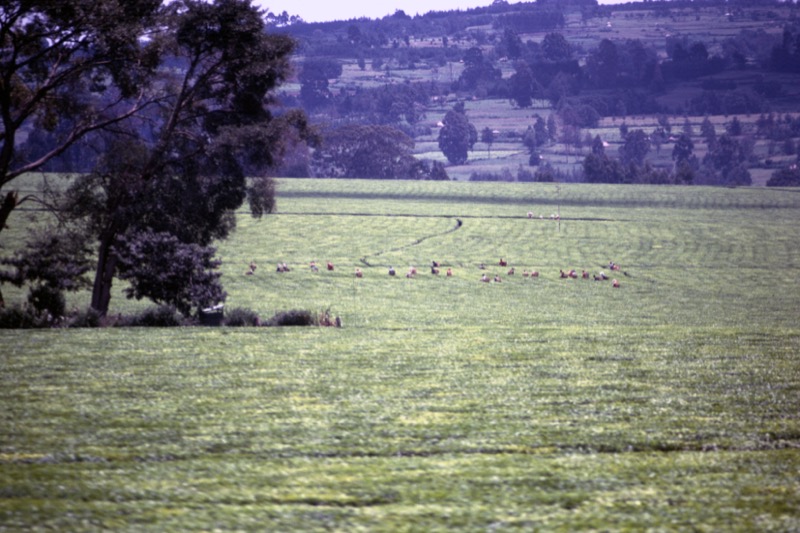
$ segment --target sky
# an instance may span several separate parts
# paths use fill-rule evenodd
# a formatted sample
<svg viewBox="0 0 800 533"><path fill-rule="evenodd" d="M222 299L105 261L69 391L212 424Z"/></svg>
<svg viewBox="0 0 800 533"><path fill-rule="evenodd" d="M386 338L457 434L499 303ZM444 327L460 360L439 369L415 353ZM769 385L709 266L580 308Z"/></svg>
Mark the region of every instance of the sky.
<svg viewBox="0 0 800 533"><path fill-rule="evenodd" d="M374 19L393 14L398 10L402 10L409 16L421 15L431 11L447 11L459 9L466 9L491 5L492 0L370 0L366 2L351 0L340 1L328 0L254 0L254 4L258 5L268 11L279 14L285 11L290 15L298 15L308 22L322 22L336 20L345 20L364 17ZM600 0L599 4L613 4L627 2L632 0ZM518 3L514 0L510 0L509 4Z"/></svg>

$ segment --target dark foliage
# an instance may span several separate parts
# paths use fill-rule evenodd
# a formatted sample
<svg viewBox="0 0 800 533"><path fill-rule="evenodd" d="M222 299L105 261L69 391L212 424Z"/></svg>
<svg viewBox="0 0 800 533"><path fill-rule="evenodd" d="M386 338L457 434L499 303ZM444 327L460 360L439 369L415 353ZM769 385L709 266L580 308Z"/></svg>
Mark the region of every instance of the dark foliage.
<svg viewBox="0 0 800 533"><path fill-rule="evenodd" d="M0 283L8 282L17 286L30 285L28 303L38 312L56 318L62 317L66 310L65 291L75 291L89 287L89 281L84 275L91 270L90 249L84 236L79 233L61 228L49 227L33 233L23 249L16 251L12 257L3 259L0 264L12 266L15 271L0 271Z"/></svg>
<svg viewBox="0 0 800 533"><path fill-rule="evenodd" d="M798 166L795 164L788 168L781 169L774 172L765 185L769 187L800 187L800 170L798 170Z"/></svg>
<svg viewBox="0 0 800 533"><path fill-rule="evenodd" d="M530 33L553 30L564 26L565 22L564 15L560 10L554 9L539 9L531 3L518 5L528 8L524 11L515 13L511 13L500 16L494 23L495 27L502 28L509 28L518 33Z"/></svg>
<svg viewBox="0 0 800 533"><path fill-rule="evenodd" d="M238 307L228 311L223 322L227 326L234 327L257 326L261 325L259 315L254 311L250 309Z"/></svg>
<svg viewBox="0 0 800 533"><path fill-rule="evenodd" d="M138 327L179 327L184 325L184 321L174 307L167 305L161 305L148 308L134 315L128 317L124 317L121 321L117 323L117 326Z"/></svg>
<svg viewBox="0 0 800 533"><path fill-rule="evenodd" d="M637 165L643 165L645 159L650 149L650 138L642 129L637 129L629 132L625 137L623 145L619 148L620 159L623 164L633 163Z"/></svg>
<svg viewBox="0 0 800 533"><path fill-rule="evenodd" d="M89 287L89 281L85 276L91 269L91 250L85 236L78 232L54 227L48 227L31 234L30 238L23 249L16 251L12 257L3 259L0 263L14 267L15 272L0 271L0 282L8 282L18 286L28 283L34 283L60 291L75 291Z"/></svg>
<svg viewBox="0 0 800 533"><path fill-rule="evenodd" d="M411 153L415 142L402 132L392 126L373 126L349 125L327 132L323 137L323 141L312 157L311 166L313 174L318 177L333 177L388 179L409 179L416 178L415 174L417 161Z"/></svg>
<svg viewBox="0 0 800 533"><path fill-rule="evenodd" d="M221 286L220 279L221 273L217 271L220 261L212 259L216 249L195 244L183 243L176 237L167 233L156 233L148 231L125 234L120 237L114 251L118 260L119 277L130 282L130 286L124 290L127 297L139 299L147 298L157 303L171 305L186 316L190 315L193 309L204 308L224 301L226 295Z"/></svg>
<svg viewBox="0 0 800 533"><path fill-rule="evenodd" d="M463 60L465 67L459 78L456 88L460 90L466 90L473 91L481 87L485 88L496 84L502 77L501 71L484 58L482 51L478 47L473 47L465 52Z"/></svg>
<svg viewBox="0 0 800 533"><path fill-rule="evenodd" d="M692 156L694 148L694 143L689 135L685 134L681 134L674 145L672 153L672 159L678 164L689 159Z"/></svg>
<svg viewBox="0 0 800 533"><path fill-rule="evenodd" d="M292 310L276 313L267 323L267 325L272 327L287 326L313 326L317 324L317 318L314 313L306 310Z"/></svg>
<svg viewBox="0 0 800 533"><path fill-rule="evenodd" d="M161 2L154 0L132 0L125 2L98 2L94 0L73 0L69 2L34 1L3 2L0 12L0 33L3 37L3 53L0 59L0 113L3 133L0 137L0 187L24 173L38 169L92 132L115 123L141 107L131 100L146 82L157 63L157 43L146 44L139 40L144 28L152 23ZM45 150L20 152L21 139L17 134L33 127L41 139L47 137L49 141ZM0 217L0 231L7 221Z"/></svg>
<svg viewBox="0 0 800 533"><path fill-rule="evenodd" d="M438 143L439 147L450 163L458 165L466 163L468 156L468 152L477 140L477 130L469 121L462 108L457 108L448 112L443 119L443 126L440 130L438 138Z"/></svg>
<svg viewBox="0 0 800 533"><path fill-rule="evenodd" d="M720 136L703 159L701 168L695 181L696 184L709 185L738 186L747 186L752 184L752 178L745 165L752 151L751 145L726 133Z"/></svg>
<svg viewBox="0 0 800 533"><path fill-rule="evenodd" d="M28 297L28 302L39 314L46 314L53 318L64 317L66 309L66 300L62 292L58 289L52 286L46 285L39 285L31 288Z"/></svg>
<svg viewBox="0 0 800 533"><path fill-rule="evenodd" d="M624 167L618 160L608 157L604 152L588 154L584 160L583 167L585 181L589 183L623 183L627 181L626 173Z"/></svg>
<svg viewBox="0 0 800 533"><path fill-rule="evenodd" d="M533 72L528 64L523 61L518 61L515 66L516 71L509 80L509 90L512 101L519 107L526 108L531 106L533 97L539 96L543 93L543 89L534 77Z"/></svg>
<svg viewBox="0 0 800 533"><path fill-rule="evenodd" d="M342 65L337 61L326 58L307 59L304 63L299 78L301 84L300 95L301 100L307 109L312 109L323 106L330 101L332 95L329 89L329 80L337 78L342 75Z"/></svg>
<svg viewBox="0 0 800 533"><path fill-rule="evenodd" d="M85 310L78 312L68 317L66 324L68 327L75 328L96 328L102 325L103 318L98 311L90 307Z"/></svg>
<svg viewBox="0 0 800 533"><path fill-rule="evenodd" d="M29 329L49 326L49 322L30 307L11 306L0 308L0 329Z"/></svg>
<svg viewBox="0 0 800 533"><path fill-rule="evenodd" d="M186 314L194 307L211 303L222 294L218 278L207 274L210 258L204 249L212 240L225 238L234 226L234 213L248 198L255 217L274 209L274 189L265 176L248 182L246 173L256 174L279 161L288 146L313 137L304 115L294 110L278 115L270 92L287 78L291 70L289 58L296 44L289 36L267 34L260 12L246 2L220 0L210 3L192 0L167 5L153 29L153 39L172 55L156 58L174 67L152 73L151 106L103 135L103 156L94 171L75 180L63 207L70 217L87 221L100 244L91 305L102 313L107 312L115 273L134 284L128 296L153 298L157 302L169 302ZM131 249L130 244L147 234L162 236L161 245L138 257L139 265L120 255ZM158 279L165 274L154 265L167 265L175 259L183 272L171 271L166 282ZM203 283L212 284L204 290L199 285ZM161 258L154 253L169 253Z"/></svg>

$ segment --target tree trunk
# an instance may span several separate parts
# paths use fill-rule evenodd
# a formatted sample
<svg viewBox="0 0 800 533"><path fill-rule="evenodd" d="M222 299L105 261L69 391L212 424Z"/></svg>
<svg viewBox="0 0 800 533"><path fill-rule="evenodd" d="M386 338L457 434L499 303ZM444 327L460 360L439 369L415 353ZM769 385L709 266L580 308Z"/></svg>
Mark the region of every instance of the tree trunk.
<svg viewBox="0 0 800 533"><path fill-rule="evenodd" d="M111 296L111 289L117 261L115 256L111 253L111 249L117 233L112 229L107 229L101 236L91 302L91 307L103 316L107 314L109 307Z"/></svg>
<svg viewBox="0 0 800 533"><path fill-rule="evenodd" d="M9 191L0 205L0 233L6 227L6 223L11 213L18 204L18 191ZM0 293L0 308L5 308L5 303L1 290Z"/></svg>
<svg viewBox="0 0 800 533"><path fill-rule="evenodd" d="M18 201L18 195L17 191L9 191L3 201L0 205L0 231L6 227L7 220L11 213L17 205Z"/></svg>

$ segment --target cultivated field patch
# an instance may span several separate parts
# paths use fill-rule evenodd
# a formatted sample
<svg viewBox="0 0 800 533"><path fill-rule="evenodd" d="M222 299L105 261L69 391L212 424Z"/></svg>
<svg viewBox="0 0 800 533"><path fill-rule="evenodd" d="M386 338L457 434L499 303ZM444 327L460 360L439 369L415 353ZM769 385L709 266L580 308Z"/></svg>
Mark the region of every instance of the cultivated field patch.
<svg viewBox="0 0 800 533"><path fill-rule="evenodd" d="M117 530L254 529L297 530L679 529L787 531L800 527L798 486L800 433L798 413L800 331L796 323L800 253L795 225L800 209L800 196L789 190L323 180L281 180L278 213L259 220L240 213L236 233L219 247L229 307L248 307L266 316L283 309L330 309L344 321L343 328L198 328L1 331L0 472L3 476L0 522L7 529ZM559 270L611 274L622 283L560 278ZM114 297L111 312L122 312L141 304ZM309 261L335 263L334 271L311 272ZM260 265L255 275L243 274L250 260ZM500 277L501 282L480 282L482 273ZM290 264L291 272L275 272L277 262ZM432 260L441 264L438 276L429 272ZM404 277L411 265L419 270L414 278Z"/></svg>

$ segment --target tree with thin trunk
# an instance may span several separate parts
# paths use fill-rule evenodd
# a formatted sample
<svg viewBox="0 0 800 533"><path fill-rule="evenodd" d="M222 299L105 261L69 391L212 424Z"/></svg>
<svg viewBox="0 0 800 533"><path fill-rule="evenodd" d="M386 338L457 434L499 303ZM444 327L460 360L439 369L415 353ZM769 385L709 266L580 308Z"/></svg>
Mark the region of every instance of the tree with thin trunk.
<svg viewBox="0 0 800 533"><path fill-rule="evenodd" d="M487 145L487 158L491 159L491 147L494 141L494 132L490 128L486 127L481 131L481 141Z"/></svg>
<svg viewBox="0 0 800 533"><path fill-rule="evenodd" d="M112 126L142 110L148 102L144 99L147 83L156 65L156 48L141 39L157 14L160 2L155 0L134 0L120 1L72 0L68 2L10 0L4 2L0 11L0 87L0 187L6 189L21 175L39 169L69 149L90 133ZM46 150L33 156L20 149L25 134L32 130L45 130L55 135ZM9 217L15 208L32 197L20 197L18 190L10 189L0 200L0 232L5 228Z"/></svg>
<svg viewBox="0 0 800 533"><path fill-rule="evenodd" d="M165 5L150 37L167 53L161 59L179 67L160 70L149 99L157 105L121 123L104 136L105 152L95 170L76 179L66 196L64 207L73 217L88 219L99 248L90 307L105 315L109 308L114 277L129 279L135 288L128 296L166 301L161 288L149 281L153 269L146 269L129 257L144 257L170 271L172 286L180 286L176 279L184 279L186 283L214 282L216 278L207 271L215 266L208 253L210 242L227 237L234 225L234 211L249 199L252 213L257 216L274 209L274 188L267 176L246 179L246 173L255 173L277 161L287 143L311 135L304 113L293 110L277 116L271 93L291 73L289 58L296 44L288 36L267 34L260 12L246 0L217 0L211 4L196 0L185 0ZM198 287L185 289L178 306L183 312L212 303L224 293ZM136 254L141 249L164 251L164 257ZM163 260L190 253L191 262Z"/></svg>

